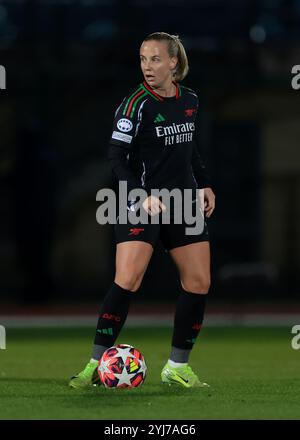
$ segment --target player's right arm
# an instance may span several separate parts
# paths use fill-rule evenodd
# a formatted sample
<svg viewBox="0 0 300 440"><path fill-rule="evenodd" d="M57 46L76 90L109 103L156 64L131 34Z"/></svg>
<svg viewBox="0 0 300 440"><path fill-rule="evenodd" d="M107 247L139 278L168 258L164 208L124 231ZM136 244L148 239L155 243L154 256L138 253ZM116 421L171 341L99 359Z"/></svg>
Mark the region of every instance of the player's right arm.
<svg viewBox="0 0 300 440"><path fill-rule="evenodd" d="M136 136L137 136L142 116L140 107L136 108L138 103L137 102L134 111L132 111L132 103L129 96L124 98L121 104L116 110L113 125L112 135L110 139L107 157L111 165L112 170L118 180L127 181L128 192L135 188L142 188L141 181L137 178L128 165L128 159L133 147Z"/></svg>
<svg viewBox="0 0 300 440"><path fill-rule="evenodd" d="M131 170L128 164L128 159L132 149L142 121L142 112L146 99L139 101L139 93L133 94L125 98L115 112L115 116L113 125L113 129L108 150L108 158L113 172L119 181L127 181L128 194L132 189L141 188L145 189L140 181ZM152 196L141 198L144 209L151 215L158 213L161 209L165 210L165 207L158 198ZM132 200L128 204L134 204L137 200Z"/></svg>

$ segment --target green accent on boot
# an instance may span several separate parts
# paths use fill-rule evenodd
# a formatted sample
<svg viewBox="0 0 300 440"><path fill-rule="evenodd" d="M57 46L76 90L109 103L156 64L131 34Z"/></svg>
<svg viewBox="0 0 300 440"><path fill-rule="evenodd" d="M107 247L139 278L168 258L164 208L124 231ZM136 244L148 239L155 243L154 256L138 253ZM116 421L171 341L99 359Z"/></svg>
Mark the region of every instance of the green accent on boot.
<svg viewBox="0 0 300 440"><path fill-rule="evenodd" d="M209 387L208 383L200 382L198 377L188 365L176 368L170 366L168 362L163 369L161 373L161 378L163 383L171 385L174 384L180 385L187 388L196 387Z"/></svg>
<svg viewBox="0 0 300 440"><path fill-rule="evenodd" d="M86 366L83 371L72 377L69 383L69 386L73 388L82 388L95 385L99 385L101 384L97 369L98 365L98 363L94 362L89 362Z"/></svg>

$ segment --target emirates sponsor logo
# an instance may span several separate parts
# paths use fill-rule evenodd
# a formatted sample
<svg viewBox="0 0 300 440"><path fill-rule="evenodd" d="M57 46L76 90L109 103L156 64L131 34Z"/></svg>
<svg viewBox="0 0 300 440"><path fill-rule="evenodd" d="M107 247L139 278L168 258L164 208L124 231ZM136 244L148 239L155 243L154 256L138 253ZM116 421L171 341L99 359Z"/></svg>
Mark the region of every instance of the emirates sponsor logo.
<svg viewBox="0 0 300 440"><path fill-rule="evenodd" d="M156 131L157 137L167 136L176 134L192 132L195 131L195 123L193 122L187 122L183 124L178 124L172 123L174 124L165 127L161 126L159 126L155 127Z"/></svg>
<svg viewBox="0 0 300 440"><path fill-rule="evenodd" d="M172 125L166 126L159 126L155 127L157 137L164 139L165 146L170 146L186 142L192 142L193 138L193 133L195 130L195 122L187 122L183 124L177 124L173 123Z"/></svg>

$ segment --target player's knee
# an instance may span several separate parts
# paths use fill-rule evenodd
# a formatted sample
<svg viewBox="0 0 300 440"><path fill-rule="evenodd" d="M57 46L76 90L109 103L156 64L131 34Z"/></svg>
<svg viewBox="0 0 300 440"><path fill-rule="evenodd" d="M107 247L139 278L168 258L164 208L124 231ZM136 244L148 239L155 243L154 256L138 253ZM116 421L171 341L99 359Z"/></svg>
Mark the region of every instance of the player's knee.
<svg viewBox="0 0 300 440"><path fill-rule="evenodd" d="M185 279L181 280L181 284L184 290L197 294L207 294L209 291L211 282L209 276L196 276L192 277L188 278L190 279Z"/></svg>
<svg viewBox="0 0 300 440"><path fill-rule="evenodd" d="M127 273L120 276L116 276L115 282L121 286L122 288L130 291L134 293L138 290L141 284L142 278L141 276L135 273Z"/></svg>

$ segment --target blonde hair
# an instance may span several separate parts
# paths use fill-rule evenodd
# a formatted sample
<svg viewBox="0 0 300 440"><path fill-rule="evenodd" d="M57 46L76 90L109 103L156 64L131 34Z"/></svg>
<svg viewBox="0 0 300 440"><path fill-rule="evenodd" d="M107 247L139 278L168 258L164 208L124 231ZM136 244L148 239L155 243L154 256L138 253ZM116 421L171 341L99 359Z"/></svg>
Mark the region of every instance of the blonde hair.
<svg viewBox="0 0 300 440"><path fill-rule="evenodd" d="M168 45L168 52L170 57L178 57L178 62L173 72L173 76L176 81L182 81L187 75L189 70L188 59L183 45L178 35L173 35L163 32L155 32L145 37L144 41L154 40L159 41L166 41Z"/></svg>

